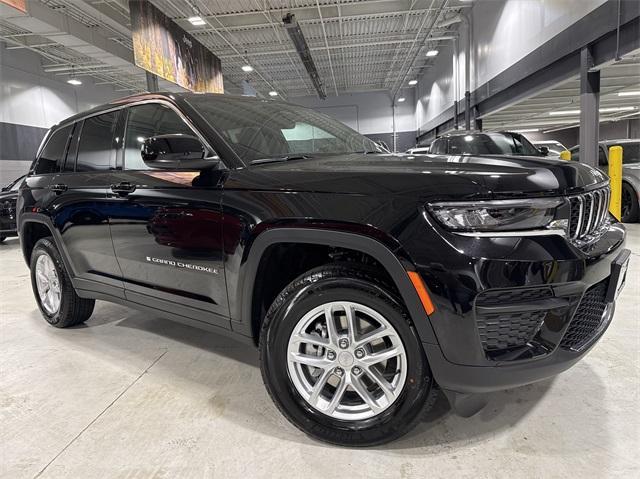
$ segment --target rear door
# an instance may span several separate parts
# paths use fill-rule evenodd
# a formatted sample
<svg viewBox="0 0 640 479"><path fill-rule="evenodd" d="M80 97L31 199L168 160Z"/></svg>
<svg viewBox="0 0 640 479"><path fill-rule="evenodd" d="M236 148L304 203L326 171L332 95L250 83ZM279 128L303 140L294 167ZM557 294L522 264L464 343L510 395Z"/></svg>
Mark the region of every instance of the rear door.
<svg viewBox="0 0 640 479"><path fill-rule="evenodd" d="M127 299L194 319L229 328L229 316L223 263L221 189L222 171L211 171L205 174L195 171L150 170L142 160L139 149L146 138L163 134L195 134L186 119L170 106L159 103L147 103L128 107L124 143L124 148L120 150L118 170L108 194L112 206L110 220L113 243L122 272Z"/></svg>
<svg viewBox="0 0 640 479"><path fill-rule="evenodd" d="M54 225L61 235L63 244L79 289L97 290L107 294L119 296L123 295L121 273L114 252L110 234L108 219L109 204L107 200L107 188L111 185L115 164L115 148L117 143L114 134L120 111L113 111L84 119L76 124L65 163L60 173L55 176L50 187L56 195L52 209Z"/></svg>

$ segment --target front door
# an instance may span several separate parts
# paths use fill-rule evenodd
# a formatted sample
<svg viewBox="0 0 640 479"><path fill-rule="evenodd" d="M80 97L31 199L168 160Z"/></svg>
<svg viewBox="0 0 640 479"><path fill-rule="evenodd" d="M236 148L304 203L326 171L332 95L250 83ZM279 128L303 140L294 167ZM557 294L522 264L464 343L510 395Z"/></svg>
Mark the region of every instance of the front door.
<svg viewBox="0 0 640 479"><path fill-rule="evenodd" d="M202 173L195 171L150 170L143 162L140 153L141 144L147 137L163 134L193 134L192 130L175 110L164 104L148 103L129 108L124 137L124 146L120 151L121 167L108 194L111 205L110 224L114 247L121 270L127 299L190 318L225 327L230 327L222 251L222 191L219 184L222 172Z"/></svg>

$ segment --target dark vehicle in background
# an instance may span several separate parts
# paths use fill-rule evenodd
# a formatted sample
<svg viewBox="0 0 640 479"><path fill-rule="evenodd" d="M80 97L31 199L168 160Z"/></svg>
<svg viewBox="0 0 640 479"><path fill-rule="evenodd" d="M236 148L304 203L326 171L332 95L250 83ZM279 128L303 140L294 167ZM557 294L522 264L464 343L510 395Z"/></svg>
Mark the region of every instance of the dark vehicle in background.
<svg viewBox="0 0 640 479"><path fill-rule="evenodd" d="M531 142L535 147L539 149L546 148L547 154L548 157L559 158L562 151L569 150L562 143L556 140L537 140Z"/></svg>
<svg viewBox="0 0 640 479"><path fill-rule="evenodd" d="M598 167L603 171L608 174L608 169L609 147L618 145L623 148L623 171L622 194L622 221L628 223L638 222L640 219L640 139L622 139L620 140L604 140L599 143L598 154ZM580 162L580 149L578 145L570 149L571 155L571 159Z"/></svg>
<svg viewBox="0 0 640 479"><path fill-rule="evenodd" d="M18 194L18 190L25 176L21 176L4 187L0 191L0 242L2 242L8 237L17 236L16 215L16 201Z"/></svg>
<svg viewBox="0 0 640 479"><path fill-rule="evenodd" d="M472 415L486 403L485 393L539 381L571 367L591 349L612 321L616 297L623 286L630 251L624 249L625 229L607 214L608 180L599 170L572 162L499 154L460 157L392 155L382 151L374 142L323 114L283 102L217 94L143 94L120 100L67 119L49 130L18 196L18 222L22 250L30 270L34 295L45 321L58 328L81 324L91 316L96 298L116 302L243 340L259 348L263 381L276 406L295 426L315 437L334 444L364 446L392 441L414 427L433 405L439 387L459 414ZM524 142L521 153L532 153Z"/></svg>
<svg viewBox="0 0 640 479"><path fill-rule="evenodd" d="M441 136L433 141L430 147L430 153L434 155L471 155L475 156L496 155L521 156L543 157L548 155L548 149L545 145L537 149L524 135L513 132L488 132L466 131L458 131Z"/></svg>

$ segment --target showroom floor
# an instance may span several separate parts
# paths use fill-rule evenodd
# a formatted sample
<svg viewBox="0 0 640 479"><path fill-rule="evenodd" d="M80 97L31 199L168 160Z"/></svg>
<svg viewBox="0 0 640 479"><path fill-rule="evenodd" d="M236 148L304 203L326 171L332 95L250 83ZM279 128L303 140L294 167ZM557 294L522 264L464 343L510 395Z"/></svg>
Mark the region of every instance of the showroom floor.
<svg viewBox="0 0 640 479"><path fill-rule="evenodd" d="M638 477L640 473L640 259L640 225L630 225L628 246L634 251L626 288L620 299L613 324L597 347L577 366L553 380L492 395L489 407L471 419L452 416L442 396L425 422L403 439L383 447L361 450L333 447L311 440L289 424L278 412L263 389L255 350L230 340L108 303L98 302L93 318L85 327L62 331L45 325L33 299L27 270L15 238L0 246L0 425L1 477L145 478L208 477L299 477L303 478L366 477Z"/></svg>

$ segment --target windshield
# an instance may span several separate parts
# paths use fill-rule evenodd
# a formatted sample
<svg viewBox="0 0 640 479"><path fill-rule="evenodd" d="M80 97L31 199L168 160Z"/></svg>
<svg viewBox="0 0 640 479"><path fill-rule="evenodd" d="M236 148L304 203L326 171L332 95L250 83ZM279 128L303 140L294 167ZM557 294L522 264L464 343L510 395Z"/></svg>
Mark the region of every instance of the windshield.
<svg viewBox="0 0 640 479"><path fill-rule="evenodd" d="M514 133L485 133L481 134L476 134L453 136L449 138L448 155L481 155L486 154L511 155L534 156L542 156L541 152L524 137L522 135Z"/></svg>
<svg viewBox="0 0 640 479"><path fill-rule="evenodd" d="M222 134L237 154L247 162L271 158L312 157L319 154L367 153L381 151L376 143L334 119L309 109L276 101L244 101L232 98L216 97L215 99L203 95L187 99L189 104L199 112L218 132Z"/></svg>

